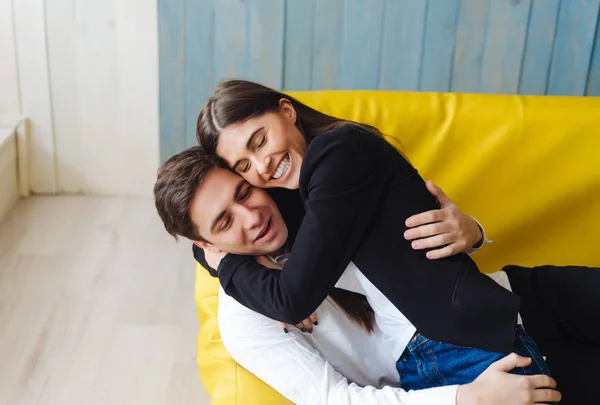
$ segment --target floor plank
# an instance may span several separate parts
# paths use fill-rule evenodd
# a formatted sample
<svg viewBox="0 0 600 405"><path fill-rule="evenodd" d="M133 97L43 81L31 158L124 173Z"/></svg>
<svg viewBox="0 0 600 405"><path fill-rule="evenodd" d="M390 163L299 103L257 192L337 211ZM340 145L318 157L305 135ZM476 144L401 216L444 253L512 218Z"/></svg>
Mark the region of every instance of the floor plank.
<svg viewBox="0 0 600 405"><path fill-rule="evenodd" d="M194 268L189 242L176 243L164 230L154 208L153 201L147 198L111 198L62 196L58 197L34 197L20 201L0 227L0 380L0 404L23 405L124 404L209 404L209 399L200 382L196 365L196 339L198 327L193 295Z"/></svg>

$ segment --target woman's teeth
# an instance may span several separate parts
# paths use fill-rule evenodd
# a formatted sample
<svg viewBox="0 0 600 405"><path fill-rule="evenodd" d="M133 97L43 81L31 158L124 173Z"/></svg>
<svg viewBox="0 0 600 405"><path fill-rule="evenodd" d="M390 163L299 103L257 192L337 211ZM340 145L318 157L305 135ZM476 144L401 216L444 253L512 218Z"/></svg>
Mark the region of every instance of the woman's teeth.
<svg viewBox="0 0 600 405"><path fill-rule="evenodd" d="M286 154L279 165L275 173L272 177L272 178L276 180L280 178L287 170L289 168L290 162L290 158L289 154Z"/></svg>

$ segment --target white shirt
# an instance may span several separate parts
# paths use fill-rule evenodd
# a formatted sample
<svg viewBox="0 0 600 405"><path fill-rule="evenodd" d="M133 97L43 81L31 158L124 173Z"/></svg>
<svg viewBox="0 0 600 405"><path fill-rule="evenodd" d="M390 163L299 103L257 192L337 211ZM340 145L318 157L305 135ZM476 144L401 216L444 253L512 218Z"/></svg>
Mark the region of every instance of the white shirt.
<svg viewBox="0 0 600 405"><path fill-rule="evenodd" d="M336 287L355 292L364 295L367 299L375 314L375 321L381 331L383 340L387 342L387 346L391 351L391 355L393 359L399 359L416 331L415 327L387 297L374 285L370 282L356 266L353 262L350 262L344 273L338 281ZM512 292L510 284L507 274L503 271L486 274L503 287ZM522 324L521 318L518 314L518 324Z"/></svg>
<svg viewBox="0 0 600 405"><path fill-rule="evenodd" d="M388 347L392 352L388 354L394 359L398 360L416 331L415 327L381 291L366 278L353 262L350 263L338 281L336 287L364 295L375 313L375 322L382 333L382 339L386 341Z"/></svg>
<svg viewBox="0 0 600 405"><path fill-rule="evenodd" d="M303 334L293 328L286 335L274 321L243 306L220 289L219 296L218 321L222 339L231 356L242 366L296 404L319 405L369 405L374 404L419 405L455 405L457 385L408 392L398 388L398 376L388 343L378 328L370 336L352 322L328 299L316 310L319 321L312 334Z"/></svg>

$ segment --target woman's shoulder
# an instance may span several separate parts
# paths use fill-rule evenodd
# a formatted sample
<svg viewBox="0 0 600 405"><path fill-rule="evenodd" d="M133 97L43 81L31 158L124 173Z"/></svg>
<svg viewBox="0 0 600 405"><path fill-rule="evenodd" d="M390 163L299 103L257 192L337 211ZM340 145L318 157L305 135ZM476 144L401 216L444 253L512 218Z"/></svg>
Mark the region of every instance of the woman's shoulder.
<svg viewBox="0 0 600 405"><path fill-rule="evenodd" d="M359 146L367 144L378 144L382 141L386 144L385 140L380 136L355 123L348 122L341 125L315 137L309 144L307 150L312 149L320 149L328 145L335 145L339 146L348 145L352 145Z"/></svg>
<svg viewBox="0 0 600 405"><path fill-rule="evenodd" d="M395 166L401 161L407 162L399 152L379 134L373 132L357 124L347 123L315 137L308 145L304 158L304 163L309 167L332 159L342 164L350 163L371 165L378 167Z"/></svg>

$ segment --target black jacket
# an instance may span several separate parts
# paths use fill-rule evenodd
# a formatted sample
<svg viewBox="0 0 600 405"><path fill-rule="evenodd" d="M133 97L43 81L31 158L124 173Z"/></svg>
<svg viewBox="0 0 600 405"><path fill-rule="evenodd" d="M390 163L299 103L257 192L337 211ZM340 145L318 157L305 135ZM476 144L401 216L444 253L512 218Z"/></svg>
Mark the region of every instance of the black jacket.
<svg viewBox="0 0 600 405"><path fill-rule="evenodd" d="M304 204L305 213L296 235L289 259L282 271L271 270L259 264L250 256L227 255L221 262L218 270L220 281L226 293L245 306L271 318L293 324L305 319L320 305L342 274L350 261L413 323L419 332L432 339L456 345L507 353L512 351L520 299L481 273L468 255L462 254L439 260L428 260L424 251L415 251L404 237L405 221L409 216L439 207L415 169L386 141L353 125L347 125L315 138L308 146L301 170L299 191ZM290 220L289 215L301 217L301 208L296 207L285 213L284 220ZM282 205L281 198L275 197L278 205ZM290 193L284 195L290 202Z"/></svg>

